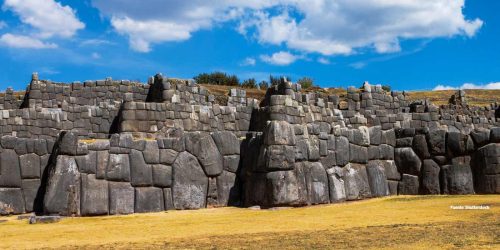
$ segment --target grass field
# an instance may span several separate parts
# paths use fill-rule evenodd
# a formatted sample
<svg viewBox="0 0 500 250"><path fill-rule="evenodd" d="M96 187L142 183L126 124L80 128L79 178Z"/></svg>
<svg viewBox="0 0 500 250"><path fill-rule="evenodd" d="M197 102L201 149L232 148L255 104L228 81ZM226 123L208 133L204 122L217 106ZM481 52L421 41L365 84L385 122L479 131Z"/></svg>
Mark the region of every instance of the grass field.
<svg viewBox="0 0 500 250"><path fill-rule="evenodd" d="M327 248L411 248L415 249L434 248L500 249L500 195L478 196L403 196L383 198L337 204L288 209L268 210L254 210L243 208L222 208L191 211L171 211L158 213L86 218L67 218L56 224L43 224L29 225L26 220L18 220L14 217L7 217L7 221L0 224L0 249L57 248L81 248L85 249L134 248L186 248L191 249L205 248L282 249L300 248L304 249ZM490 205L490 210L452 210L451 205Z"/></svg>

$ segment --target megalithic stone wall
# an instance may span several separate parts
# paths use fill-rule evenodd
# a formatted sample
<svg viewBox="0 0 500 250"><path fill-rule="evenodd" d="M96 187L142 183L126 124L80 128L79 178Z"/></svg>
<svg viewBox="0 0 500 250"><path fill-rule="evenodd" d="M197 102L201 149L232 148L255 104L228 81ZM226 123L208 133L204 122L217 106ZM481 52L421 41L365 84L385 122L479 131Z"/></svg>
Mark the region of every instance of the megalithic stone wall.
<svg viewBox="0 0 500 250"><path fill-rule="evenodd" d="M362 89L350 88L346 97L301 92L300 86L285 80L271 87L262 101L246 98L244 90L232 89L223 104L205 89L188 80L168 78L158 74L144 84L109 79L68 84L40 80L34 76L25 94L8 91L0 97L0 215L32 212L70 216L87 216L161 211L172 209L193 209L222 206L299 206L330 203L401 194L481 194L500 193L500 137L499 108L496 104L483 108L469 107L462 93L457 93L459 101L440 108L425 100L409 103L404 92L385 93L380 86L364 85Z"/></svg>

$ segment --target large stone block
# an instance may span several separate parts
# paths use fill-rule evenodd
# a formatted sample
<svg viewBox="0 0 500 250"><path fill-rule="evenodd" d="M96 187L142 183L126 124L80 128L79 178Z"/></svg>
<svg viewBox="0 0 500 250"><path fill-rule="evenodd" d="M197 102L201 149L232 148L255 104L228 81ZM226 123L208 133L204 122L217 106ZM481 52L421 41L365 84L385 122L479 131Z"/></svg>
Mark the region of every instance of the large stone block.
<svg viewBox="0 0 500 250"><path fill-rule="evenodd" d="M342 179L344 180L346 196L346 200L353 200L367 198L371 197L371 191L365 166L358 164L347 164L343 169Z"/></svg>
<svg viewBox="0 0 500 250"><path fill-rule="evenodd" d="M320 204L329 203L330 199L329 198L329 188L328 177L325 169L321 163L317 162L306 162L304 165L304 174L306 183L308 199L308 204Z"/></svg>
<svg viewBox="0 0 500 250"><path fill-rule="evenodd" d="M71 155L77 155L78 140L78 136L72 132L67 132L62 138L59 145L59 152L60 154Z"/></svg>
<svg viewBox="0 0 500 250"><path fill-rule="evenodd" d="M443 194L474 194L473 182L473 178L471 169L470 165L462 163L456 163L458 164L450 165L446 165L442 167L441 172L441 188Z"/></svg>
<svg viewBox="0 0 500 250"><path fill-rule="evenodd" d="M146 141L145 148L145 149L143 152L144 159L146 163L151 164L156 164L160 163L160 153L157 141L155 140L153 141Z"/></svg>
<svg viewBox="0 0 500 250"><path fill-rule="evenodd" d="M87 216L100 215L104 215L108 214L109 206L108 207L109 195L108 182L105 180L97 180L94 174L81 174L81 215Z"/></svg>
<svg viewBox="0 0 500 250"><path fill-rule="evenodd" d="M159 187L171 187L172 183L172 166L156 164L157 165L152 165L153 177L153 185Z"/></svg>
<svg viewBox="0 0 500 250"><path fill-rule="evenodd" d="M239 205L240 191L238 184L236 182L236 174L227 171L223 171L223 173L216 178L217 192L217 206Z"/></svg>
<svg viewBox="0 0 500 250"><path fill-rule="evenodd" d="M23 195L21 189L19 188L0 188L0 215L19 214L21 214L25 212L25 203L23 199Z"/></svg>
<svg viewBox="0 0 500 250"><path fill-rule="evenodd" d="M206 202L208 183L208 178L206 177L202 168L194 156L186 152L182 152L177 157L173 165L173 178L172 193L174 205L176 209L196 209L206 207Z"/></svg>
<svg viewBox="0 0 500 250"><path fill-rule="evenodd" d="M348 139L345 137L336 137L335 141L336 143L336 157L337 165L340 166L344 166L349 163L350 156L349 153L349 144L350 146Z"/></svg>
<svg viewBox="0 0 500 250"><path fill-rule="evenodd" d="M472 143L472 141L468 141L469 137L459 132L448 132L446 140L446 144L447 148L446 147L448 159L449 158L451 158L455 156L459 156L464 155L469 151L470 147L474 148L473 144L472 146L468 145L468 143Z"/></svg>
<svg viewBox="0 0 500 250"><path fill-rule="evenodd" d="M186 150L193 155L197 157L203 169L207 176L212 177L219 175L223 169L223 159L213 139L209 134L195 133L189 133L186 137Z"/></svg>
<svg viewBox="0 0 500 250"><path fill-rule="evenodd" d="M75 159L77 163L80 172L83 173L92 174L96 174L97 164L97 151L88 151L90 152L86 155L80 156L76 156Z"/></svg>
<svg viewBox="0 0 500 250"><path fill-rule="evenodd" d="M500 127L495 127L490 130L490 142L493 143L500 143Z"/></svg>
<svg viewBox="0 0 500 250"><path fill-rule="evenodd" d="M216 131L211 134L212 137L219 150L220 153L225 156L228 155L239 155L240 153L240 141L233 132L227 131Z"/></svg>
<svg viewBox="0 0 500 250"><path fill-rule="evenodd" d="M178 152L172 149L160 149L160 162L161 164L172 165L174 162L178 154Z"/></svg>
<svg viewBox="0 0 500 250"><path fill-rule="evenodd" d="M96 176L96 178L100 179L104 179L106 176L106 169L108 165L109 157L109 152L107 151L97 151Z"/></svg>
<svg viewBox="0 0 500 250"><path fill-rule="evenodd" d="M428 145L426 140L426 136L424 135L415 135L414 139L413 137L413 142L412 147L414 152L422 159L429 159L431 156L428 149Z"/></svg>
<svg viewBox="0 0 500 250"><path fill-rule="evenodd" d="M444 130L432 130L434 131L430 131L427 135L428 148L431 154L434 155L444 155L446 152L446 131Z"/></svg>
<svg viewBox="0 0 500 250"><path fill-rule="evenodd" d="M172 189L170 188L165 188L163 189L164 199L164 209L167 210L173 210L175 209L172 196Z"/></svg>
<svg viewBox="0 0 500 250"><path fill-rule="evenodd" d="M333 202L340 202L345 201L346 197L345 189L345 185L343 180L341 177L342 173L342 169L338 167L334 167L327 170L328 177L329 183L329 191L330 201Z"/></svg>
<svg viewBox="0 0 500 250"><path fill-rule="evenodd" d="M439 165L432 160L428 159L423 161L423 164L421 174L421 182L420 189L422 194L439 194L440 192L440 186L439 177L440 169Z"/></svg>
<svg viewBox="0 0 500 250"><path fill-rule="evenodd" d="M139 151L132 149L129 156L130 164L130 169L131 183L133 187L140 186L150 186L153 184L152 171L151 165L147 165L144 159L143 154Z"/></svg>
<svg viewBox="0 0 500 250"><path fill-rule="evenodd" d="M486 129L479 129L475 131L472 131L470 134L477 148L481 147L489 143L490 137L490 130Z"/></svg>
<svg viewBox="0 0 500 250"><path fill-rule="evenodd" d="M356 163L367 163L368 161L368 149L367 147L359 146L354 144L350 144L349 149L349 155L350 159L349 162Z"/></svg>
<svg viewBox="0 0 500 250"><path fill-rule="evenodd" d="M74 158L75 157L63 155L57 156L56 164L50 172L49 178L47 183L46 192L44 198L44 212L48 214L56 214L64 216L76 215L80 215L80 174Z"/></svg>
<svg viewBox="0 0 500 250"><path fill-rule="evenodd" d="M240 156L238 155L230 155L228 156L224 156L223 159L223 166L224 170L234 173L236 173L239 167L240 160Z"/></svg>
<svg viewBox="0 0 500 250"><path fill-rule="evenodd" d="M11 149L4 149L0 154L0 187L21 187L21 173L20 169L19 158L15 151Z"/></svg>
<svg viewBox="0 0 500 250"><path fill-rule="evenodd" d="M376 161L369 161L366 167L367 175L372 197L376 197L385 196L389 195L387 179L385 172L384 163L381 161L374 160Z"/></svg>
<svg viewBox="0 0 500 250"><path fill-rule="evenodd" d="M134 189L130 183L124 182L109 182L109 214L115 215L116 214L129 214L134 213L134 209L135 193Z"/></svg>
<svg viewBox="0 0 500 250"><path fill-rule="evenodd" d="M381 126L373 126L369 128L370 142L371 145L379 145L381 144L382 136Z"/></svg>
<svg viewBox="0 0 500 250"><path fill-rule="evenodd" d="M109 157L108 165L106 171L106 178L107 180L118 181L129 182L130 180L130 164L129 155L127 154L110 154Z"/></svg>
<svg viewBox="0 0 500 250"><path fill-rule="evenodd" d="M306 204L306 198L307 192L304 186L301 185L300 180L297 176L296 171L277 171L273 172L267 173L265 177L266 181L265 185L266 189L265 193L267 194L267 206L273 207L274 206L293 206L302 205Z"/></svg>
<svg viewBox="0 0 500 250"><path fill-rule="evenodd" d="M474 188L477 193L483 193L487 194L500 193L500 144L491 143L478 149L474 155L471 164L474 176Z"/></svg>
<svg viewBox="0 0 500 250"><path fill-rule="evenodd" d="M295 135L293 127L289 123L285 121L271 121L265 129L264 136L264 143L267 145L288 145L292 146L295 145Z"/></svg>
<svg viewBox="0 0 500 250"><path fill-rule="evenodd" d="M135 202L134 209L135 213L159 212L164 210L163 190L159 188L151 187L136 187L135 190Z"/></svg>
<svg viewBox="0 0 500 250"><path fill-rule="evenodd" d="M39 179L24 179L26 180L22 180L22 189L25 203L26 211L27 212L31 212L35 211L34 202L38 192L40 188L41 182Z"/></svg>
<svg viewBox="0 0 500 250"><path fill-rule="evenodd" d="M419 191L419 183L418 176L415 176L407 174L403 174L398 186L398 193L401 195L417 195Z"/></svg>
<svg viewBox="0 0 500 250"><path fill-rule="evenodd" d="M280 145L272 145L267 147L265 157L266 168L268 171L277 170L289 170L293 169L295 160L295 151L293 146Z"/></svg>
<svg viewBox="0 0 500 250"><path fill-rule="evenodd" d="M21 174L22 178L31 179L36 178L40 178L40 157L33 153L29 153L31 154L20 155L19 160L21 168Z"/></svg>
<svg viewBox="0 0 500 250"><path fill-rule="evenodd" d="M420 173L421 165L421 161L419 158L412 149L408 147L409 148L396 148L395 151L395 162L398 168L399 172L403 173L404 174L409 174L418 176Z"/></svg>

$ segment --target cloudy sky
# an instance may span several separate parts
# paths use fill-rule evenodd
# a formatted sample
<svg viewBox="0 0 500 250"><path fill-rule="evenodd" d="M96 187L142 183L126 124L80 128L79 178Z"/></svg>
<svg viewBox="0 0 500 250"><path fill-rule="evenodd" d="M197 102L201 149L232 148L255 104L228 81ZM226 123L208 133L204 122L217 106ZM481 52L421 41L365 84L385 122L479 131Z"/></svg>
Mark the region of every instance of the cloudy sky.
<svg viewBox="0 0 500 250"><path fill-rule="evenodd" d="M202 72L221 71L237 75L242 79L253 77L260 81L271 75L286 75L294 79L306 76L313 78L318 85L329 87L359 85L366 80L374 83L389 84L398 89L500 88L500 1L490 0L211 0L1 0L0 16L0 87L24 88L32 72L39 72L41 78L67 82L110 77L114 78L146 81L147 77L158 72L168 76L190 78Z"/></svg>

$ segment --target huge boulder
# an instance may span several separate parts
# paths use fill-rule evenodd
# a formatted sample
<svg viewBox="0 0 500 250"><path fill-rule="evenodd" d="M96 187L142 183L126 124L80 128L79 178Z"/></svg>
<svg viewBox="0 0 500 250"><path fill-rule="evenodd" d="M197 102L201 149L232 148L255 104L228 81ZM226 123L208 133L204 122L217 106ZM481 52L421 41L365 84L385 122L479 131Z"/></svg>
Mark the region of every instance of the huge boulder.
<svg viewBox="0 0 500 250"><path fill-rule="evenodd" d="M308 204L320 204L329 203L329 188L328 177L326 171L321 163L317 162L308 162L304 164L304 172L307 189L308 199Z"/></svg>
<svg viewBox="0 0 500 250"><path fill-rule="evenodd" d="M431 154L434 155L444 155L446 152L446 131L444 130L431 130L427 135L428 148Z"/></svg>
<svg viewBox="0 0 500 250"><path fill-rule="evenodd" d="M431 157L431 156L428 149L428 145L426 140L426 136L424 135L418 134L420 135L415 135L415 137L413 137L413 142L412 147L415 153L422 159L427 159Z"/></svg>
<svg viewBox="0 0 500 250"><path fill-rule="evenodd" d="M225 156L226 155L240 154L240 141L233 132L227 131L216 131L211 134L212 137L219 150L220 153Z"/></svg>
<svg viewBox="0 0 500 250"><path fill-rule="evenodd" d="M422 194L439 194L440 192L440 185L439 178L440 168L438 164L432 160L431 159L427 159L422 162L424 163L423 164L421 174L421 182L420 189Z"/></svg>
<svg viewBox="0 0 500 250"><path fill-rule="evenodd" d="M338 167L334 167L327 170L328 177L329 181L329 189L330 201L333 202L340 202L345 201L346 197L345 189L345 185L343 179L341 178L342 174L342 169Z"/></svg>
<svg viewBox="0 0 500 250"><path fill-rule="evenodd" d="M236 183L236 174L227 171L223 171L223 173L216 178L217 192L217 202L219 206L238 205L239 203L239 195L240 191L238 183Z"/></svg>
<svg viewBox="0 0 500 250"><path fill-rule="evenodd" d="M108 164L106 170L106 180L120 181L129 182L130 180L130 164L129 155L127 154L110 154Z"/></svg>
<svg viewBox="0 0 500 250"><path fill-rule="evenodd" d="M372 196L373 197L387 196L389 194L387 180L385 173L384 163L381 161L375 160L373 161L369 161L366 167L367 175L370 188Z"/></svg>
<svg viewBox="0 0 500 250"><path fill-rule="evenodd" d="M349 140L345 137L337 137L335 138L336 152L336 157L337 165L340 166L344 166L349 163L350 157L349 153L350 149L349 148Z"/></svg>
<svg viewBox="0 0 500 250"><path fill-rule="evenodd" d="M474 194L473 182L473 178L471 168L467 162L463 160L456 160L453 165L446 165L442 167L441 182L442 184L441 188L443 194Z"/></svg>
<svg viewBox="0 0 500 250"><path fill-rule="evenodd" d="M295 151L293 146L281 145L272 145L267 147L265 155L265 166L268 171L279 170L289 170L293 169L295 160Z"/></svg>
<svg viewBox="0 0 500 250"><path fill-rule="evenodd" d="M173 178L172 193L174 205L176 209L196 209L206 207L206 201L208 184L208 180L202 168L195 157L191 154L186 152L182 152L177 157L173 165Z"/></svg>
<svg viewBox="0 0 500 250"><path fill-rule="evenodd" d="M153 175L153 185L159 187L171 187L172 183L172 167L167 165L155 164L157 165L152 165Z"/></svg>
<svg viewBox="0 0 500 250"><path fill-rule="evenodd" d="M346 200L354 200L367 198L371 197L371 191L365 166L358 164L347 164L343 169L342 179L344 180L346 196Z"/></svg>
<svg viewBox="0 0 500 250"><path fill-rule="evenodd" d="M500 193L500 144L491 143L483 147L479 148L473 157L471 164L474 176L474 185L476 193L485 193L487 194Z"/></svg>
<svg viewBox="0 0 500 250"><path fill-rule="evenodd" d="M146 164L142 152L132 149L129 156L130 164L130 169L131 183L133 187L140 186L151 186L153 182L151 165Z"/></svg>
<svg viewBox="0 0 500 250"><path fill-rule="evenodd" d="M24 205L23 194L20 188L0 188L0 215L19 214L25 213L24 209Z"/></svg>
<svg viewBox="0 0 500 250"><path fill-rule="evenodd" d="M135 198L134 189L130 183L124 182L109 182L109 214L115 215L116 214L130 214L134 213L134 204Z"/></svg>
<svg viewBox="0 0 500 250"><path fill-rule="evenodd" d="M25 202L26 212L31 212L35 211L35 202L34 202L40 188L41 183L40 179L25 179L23 180L22 181L22 188L24 200Z"/></svg>
<svg viewBox="0 0 500 250"><path fill-rule="evenodd" d="M21 189L19 188L0 188L0 215L19 214L21 214L25 212L25 203L23 199L23 195Z"/></svg>
<svg viewBox="0 0 500 250"><path fill-rule="evenodd" d="M50 172L46 188L46 192L44 198L44 212L48 214L56 214L64 216L76 215L80 215L80 175L74 157L63 155L57 156L56 164Z"/></svg>
<svg viewBox="0 0 500 250"><path fill-rule="evenodd" d="M407 174L403 174L398 186L398 193L401 195L417 195L419 192L419 181L418 176L415 176Z"/></svg>
<svg viewBox="0 0 500 250"><path fill-rule="evenodd" d="M109 201L108 188L108 182L105 180L100 180L96 179L94 174L81 174L81 215L107 215L109 210L108 201Z"/></svg>
<svg viewBox="0 0 500 250"><path fill-rule="evenodd" d="M305 190L304 184L301 180L300 176L298 177L296 171L277 171L265 174L266 182L265 184L267 196L267 206L291 206L304 205L306 201L307 190Z"/></svg>
<svg viewBox="0 0 500 250"><path fill-rule="evenodd" d="M153 187L136 187L135 190L135 205L134 209L135 213L158 212L164 210L163 191L162 189Z"/></svg>
<svg viewBox="0 0 500 250"><path fill-rule="evenodd" d="M264 143L267 145L288 145L292 146L295 145L295 135L293 127L289 123L285 121L271 121L265 129L264 136Z"/></svg>
<svg viewBox="0 0 500 250"><path fill-rule="evenodd" d="M23 179L31 179L40 178L40 157L33 153L29 153L31 154L20 155L19 160L21 168L21 175Z"/></svg>
<svg viewBox="0 0 500 250"><path fill-rule="evenodd" d="M411 148L407 147L408 148L396 148L395 151L395 162L398 168L399 172L406 174L409 174L418 176L420 173L421 165L421 161L420 159Z"/></svg>
<svg viewBox="0 0 500 250"><path fill-rule="evenodd" d="M210 177L214 177L222 173L223 169L223 159L213 139L209 134L201 133L189 133L186 137L186 150L193 155L197 157L206 175Z"/></svg>
<svg viewBox="0 0 500 250"><path fill-rule="evenodd" d="M21 173L20 169L19 158L15 151L11 149L4 149L0 154L0 187L21 187Z"/></svg>

